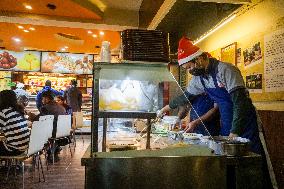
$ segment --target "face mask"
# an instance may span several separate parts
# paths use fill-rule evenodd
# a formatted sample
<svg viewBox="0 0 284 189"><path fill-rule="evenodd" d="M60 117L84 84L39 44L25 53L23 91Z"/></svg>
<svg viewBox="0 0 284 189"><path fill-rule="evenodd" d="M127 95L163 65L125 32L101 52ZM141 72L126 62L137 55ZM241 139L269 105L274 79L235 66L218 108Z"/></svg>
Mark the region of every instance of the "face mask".
<svg viewBox="0 0 284 189"><path fill-rule="evenodd" d="M193 69L189 71L189 73L195 76L200 76L205 74L205 68L193 68Z"/></svg>

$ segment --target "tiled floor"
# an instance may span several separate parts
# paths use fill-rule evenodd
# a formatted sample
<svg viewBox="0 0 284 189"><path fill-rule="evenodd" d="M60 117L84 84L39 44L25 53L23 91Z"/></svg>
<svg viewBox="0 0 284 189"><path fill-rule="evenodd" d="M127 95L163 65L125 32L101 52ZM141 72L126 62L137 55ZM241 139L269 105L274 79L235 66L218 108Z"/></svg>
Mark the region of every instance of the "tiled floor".
<svg viewBox="0 0 284 189"><path fill-rule="evenodd" d="M81 137L77 137L77 145L74 153L73 145L72 148L73 155L71 158L70 152L68 146L64 147L59 156L59 161L55 162L55 164L49 166L49 170L47 171L45 163L45 159L43 155L41 156L43 161L44 170L46 181L38 183L38 173L36 170L35 173L32 169L31 159L25 160L25 189L79 189L83 189L85 176L84 168L81 164L81 158L85 152L90 143L90 136L85 135L83 144ZM17 177L14 176L14 170L13 168L12 173L9 177L8 181L6 181L6 173L7 169L4 167L0 167L0 189L13 189L22 188L22 174L21 170L17 170Z"/></svg>

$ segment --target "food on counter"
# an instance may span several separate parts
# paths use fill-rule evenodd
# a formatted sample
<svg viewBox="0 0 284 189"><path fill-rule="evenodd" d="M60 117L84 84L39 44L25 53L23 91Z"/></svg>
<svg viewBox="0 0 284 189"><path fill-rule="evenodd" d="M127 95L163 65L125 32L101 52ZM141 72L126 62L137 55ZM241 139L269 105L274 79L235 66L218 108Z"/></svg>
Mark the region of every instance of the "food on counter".
<svg viewBox="0 0 284 189"><path fill-rule="evenodd" d="M6 51L5 51L1 54L0 55L0 68L5 69L9 69L14 68L17 64L17 59Z"/></svg>
<svg viewBox="0 0 284 189"><path fill-rule="evenodd" d="M192 140L196 140L200 139L203 135L202 134L192 133L183 133L184 139Z"/></svg>
<svg viewBox="0 0 284 189"><path fill-rule="evenodd" d="M27 70L31 71L34 70L38 71L40 68L40 61L36 55L32 53L26 53L23 58L18 61L18 65L17 67L22 70Z"/></svg>
<svg viewBox="0 0 284 189"><path fill-rule="evenodd" d="M191 146L189 144L182 142L178 142L178 143L168 146L171 147L184 147Z"/></svg>

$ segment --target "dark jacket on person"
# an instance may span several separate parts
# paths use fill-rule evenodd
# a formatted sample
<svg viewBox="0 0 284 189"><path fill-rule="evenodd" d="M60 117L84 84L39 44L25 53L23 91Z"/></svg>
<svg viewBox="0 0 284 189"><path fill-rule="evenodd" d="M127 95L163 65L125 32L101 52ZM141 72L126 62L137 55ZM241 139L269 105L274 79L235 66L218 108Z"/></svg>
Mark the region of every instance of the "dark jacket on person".
<svg viewBox="0 0 284 189"><path fill-rule="evenodd" d="M63 94L63 93L58 91L54 89L49 86L44 86L43 89L38 92L36 99L36 105L39 111L41 109L42 105L42 94L45 92L50 91L54 96L58 96L58 95L62 96Z"/></svg>
<svg viewBox="0 0 284 189"><path fill-rule="evenodd" d="M53 101L51 101L51 102L41 107L40 113L39 116L48 115L54 115L53 129L52 133L52 137L54 137L55 138L57 130L57 125L58 115L66 115L66 111L64 107L60 105Z"/></svg>
<svg viewBox="0 0 284 189"><path fill-rule="evenodd" d="M64 96L67 101L67 104L71 107L72 111L73 112L77 112L81 111L82 101L82 93L77 87L72 85L65 93Z"/></svg>

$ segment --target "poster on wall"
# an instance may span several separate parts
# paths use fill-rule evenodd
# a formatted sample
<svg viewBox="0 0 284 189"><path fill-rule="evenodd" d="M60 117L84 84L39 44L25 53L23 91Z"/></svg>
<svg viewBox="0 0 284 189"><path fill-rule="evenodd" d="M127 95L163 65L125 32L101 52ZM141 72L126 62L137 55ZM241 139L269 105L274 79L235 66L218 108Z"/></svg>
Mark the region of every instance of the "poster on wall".
<svg viewBox="0 0 284 189"><path fill-rule="evenodd" d="M221 48L221 61L231 63L234 65L236 65L236 59L237 43L235 42L223 48Z"/></svg>
<svg viewBox="0 0 284 189"><path fill-rule="evenodd" d="M40 56L41 52L35 51L29 51L17 52L5 50L0 50L0 70L20 71L40 71Z"/></svg>
<svg viewBox="0 0 284 189"><path fill-rule="evenodd" d="M236 62L237 66L240 66L241 62L241 48L239 48L237 49L237 53Z"/></svg>
<svg viewBox="0 0 284 189"><path fill-rule="evenodd" d="M255 74L247 75L246 78L246 86L249 90L250 93L262 93L262 74L258 73L253 73Z"/></svg>
<svg viewBox="0 0 284 189"><path fill-rule="evenodd" d="M264 69L265 87L265 91L268 92L275 92L284 91L284 29L282 29L274 32L270 34L264 36Z"/></svg>
<svg viewBox="0 0 284 189"><path fill-rule="evenodd" d="M184 70L184 68L180 66L179 73L179 82L180 86L184 92L185 89L186 91L187 85L187 72L185 68Z"/></svg>
<svg viewBox="0 0 284 189"><path fill-rule="evenodd" d="M60 53L55 52L42 52L42 56L41 63L42 61L41 67L41 71L44 72L63 73L84 74L92 74L93 60L93 55L83 54Z"/></svg>
<svg viewBox="0 0 284 189"><path fill-rule="evenodd" d="M254 43L250 46L244 49L243 54L244 60L244 64L245 68L248 68L253 66L262 62L262 51L260 42L255 42L257 43Z"/></svg>

